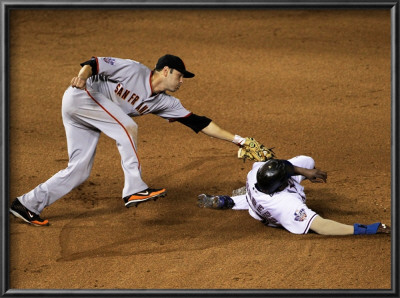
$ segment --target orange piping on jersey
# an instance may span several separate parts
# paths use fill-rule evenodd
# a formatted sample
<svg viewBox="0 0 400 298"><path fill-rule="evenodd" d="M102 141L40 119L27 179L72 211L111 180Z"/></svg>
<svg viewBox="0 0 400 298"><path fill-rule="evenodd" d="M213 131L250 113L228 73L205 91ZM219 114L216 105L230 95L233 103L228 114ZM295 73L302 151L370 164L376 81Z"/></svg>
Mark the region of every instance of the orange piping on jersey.
<svg viewBox="0 0 400 298"><path fill-rule="evenodd" d="M97 104L110 116L123 128L128 137L133 149L138 161L138 168L140 169L141 167L139 158L134 145L132 139L129 134L127 130L123 124L115 117L104 107L93 97L87 89L85 89L85 90L91 99Z"/></svg>

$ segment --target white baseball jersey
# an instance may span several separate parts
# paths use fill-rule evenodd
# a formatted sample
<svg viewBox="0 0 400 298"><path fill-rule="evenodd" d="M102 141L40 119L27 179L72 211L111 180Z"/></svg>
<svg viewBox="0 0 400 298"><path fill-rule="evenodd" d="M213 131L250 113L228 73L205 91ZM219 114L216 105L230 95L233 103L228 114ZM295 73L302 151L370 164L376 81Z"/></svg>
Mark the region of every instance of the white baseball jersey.
<svg viewBox="0 0 400 298"><path fill-rule="evenodd" d="M258 170L265 162L255 162L252 169L247 175L246 190L246 194L232 197L235 203L233 209L240 210L247 209L252 217L263 222L269 226L273 227L282 226L290 232L296 234L306 234L309 230L311 223L317 214L306 206L306 197L304 193L304 187L300 184L306 177L299 175L289 178L287 187L283 190L270 195L264 193L258 190L254 185L257 183L256 176ZM314 161L311 157L303 156L298 156L289 160L292 164L296 166L310 169L314 168Z"/></svg>

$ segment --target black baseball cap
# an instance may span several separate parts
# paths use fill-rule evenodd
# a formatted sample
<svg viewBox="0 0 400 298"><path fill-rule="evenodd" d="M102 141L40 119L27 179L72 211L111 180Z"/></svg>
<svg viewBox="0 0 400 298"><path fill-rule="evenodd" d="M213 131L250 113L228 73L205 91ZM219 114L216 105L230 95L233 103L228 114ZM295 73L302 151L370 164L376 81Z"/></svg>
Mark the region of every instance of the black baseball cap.
<svg viewBox="0 0 400 298"><path fill-rule="evenodd" d="M182 73L184 78L191 78L195 76L194 74L186 70L186 68L181 58L178 57L173 55L167 54L161 57L160 57L156 65L156 69L161 69L166 66L171 67L169 68L175 69Z"/></svg>

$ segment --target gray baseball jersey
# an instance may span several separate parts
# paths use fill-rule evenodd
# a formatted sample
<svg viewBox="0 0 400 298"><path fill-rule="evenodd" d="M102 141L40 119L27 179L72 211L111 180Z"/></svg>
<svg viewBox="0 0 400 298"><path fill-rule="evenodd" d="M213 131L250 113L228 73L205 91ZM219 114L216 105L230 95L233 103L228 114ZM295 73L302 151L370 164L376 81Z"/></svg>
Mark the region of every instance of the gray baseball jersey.
<svg viewBox="0 0 400 298"><path fill-rule="evenodd" d="M160 93L154 96L150 80L152 71L144 65L138 62L133 60L108 57L96 57L98 69L97 70L98 74L90 78L87 82L88 90L92 89L101 93L110 99L119 106L128 116L138 116L151 113L155 114L168 120L187 116L190 112L182 106L181 102L176 98L165 93Z"/></svg>

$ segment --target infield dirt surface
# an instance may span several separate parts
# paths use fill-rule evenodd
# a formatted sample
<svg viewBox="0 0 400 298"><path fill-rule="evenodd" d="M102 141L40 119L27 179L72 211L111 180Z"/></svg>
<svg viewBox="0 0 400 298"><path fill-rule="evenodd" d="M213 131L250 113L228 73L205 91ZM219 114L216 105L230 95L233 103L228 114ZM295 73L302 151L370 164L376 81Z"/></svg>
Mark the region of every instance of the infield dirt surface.
<svg viewBox="0 0 400 298"><path fill-rule="evenodd" d="M9 101L10 171L9 201L34 188L68 165L67 146L61 116L61 98L72 77L79 73L80 63L94 56L110 56L137 60L152 68L160 56L169 53L182 57L189 71L196 73L195 78L185 80L179 92L174 94L191 112L208 117L230 132L255 138L268 147L274 147L278 158L289 158L299 155L311 155L319 168L328 172L328 183L322 184L305 183L308 206L324 217L348 224L382 222L391 225L391 87L390 10L346 10L200 9L32 10L13 10L10 15L10 96ZM9 220L10 270L10 286L14 289L355 289L391 289L391 237L387 235L333 237L312 234L294 235L284 230L265 227L244 211L199 209L195 203L200 193L227 194L244 185L251 162L244 163L236 158L237 146L199 134L178 123L171 123L153 115L135 118L139 126L138 152L141 159L144 180L152 187L168 189L167 197L129 209L125 208L121 196L123 180L119 154L115 142L104 135L100 139L92 173L87 181L42 212L41 217L49 219L51 226L41 228L30 226L10 216Z"/></svg>

